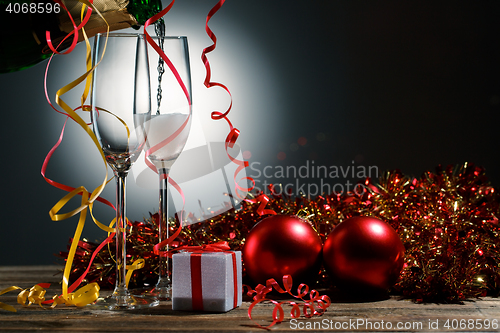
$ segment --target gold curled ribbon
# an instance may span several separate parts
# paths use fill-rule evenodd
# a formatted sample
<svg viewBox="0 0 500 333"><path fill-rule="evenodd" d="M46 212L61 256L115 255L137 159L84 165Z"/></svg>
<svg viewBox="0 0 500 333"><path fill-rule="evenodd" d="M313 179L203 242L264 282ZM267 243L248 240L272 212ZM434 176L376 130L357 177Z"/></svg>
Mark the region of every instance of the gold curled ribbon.
<svg viewBox="0 0 500 333"><path fill-rule="evenodd" d="M98 149L105 167L105 177L103 181L94 191L90 192L83 186L74 189L57 202L49 212L50 217L54 221L58 221L66 219L78 214L80 214L79 220L68 255L63 275L62 286L62 296L55 296L53 306L63 303L70 305L83 306L97 300L99 288L97 284L91 284L81 288L72 294L68 292L69 277L75 253L84 227L87 211L90 211L94 223L100 228L108 232L115 232L115 229L106 226L96 220L92 213L92 206L94 202L100 195L109 181L107 163L103 152L96 136L88 125L74 110L67 104L60 98L85 80L85 87L81 99L81 110L90 111L84 104L89 94L91 82L92 74L95 69L100 63L105 52L107 43L105 45L100 59L92 68L91 57L91 49L89 41L84 28L82 26L82 30L86 45L86 72L75 80L58 90L55 96L55 101L66 113L55 110L68 116L83 128ZM86 0L78 0L83 4L81 13L82 21L86 10L95 10L106 25L107 29L107 33L109 33L109 25L97 8L90 2ZM59 211L76 195L82 195L80 206L69 212L59 214ZM52 55L47 65L45 80L46 82L48 69L53 56ZM53 107L49 100L50 105ZM48 179L44 176L49 183Z"/></svg>
<svg viewBox="0 0 500 333"><path fill-rule="evenodd" d="M98 284L94 282L83 287L74 292L70 293L65 297L55 295L50 302L45 300L46 289L51 285L43 283L37 284L30 288L24 289L16 286L12 286L1 291L0 290L0 295L16 290L21 290L17 297L17 303L25 307L29 306L33 304L38 304L41 308L46 309L53 308L59 304L74 305L80 307L92 303L97 300L99 293L99 288ZM18 312L13 306L0 302L0 308L13 312ZM51 302L53 304L49 307L43 305Z"/></svg>
<svg viewBox="0 0 500 333"><path fill-rule="evenodd" d="M145 260L143 259L137 259L133 264L129 265L126 266L127 271L125 280L127 288L128 288L129 282L131 278L134 271L138 269L142 269L143 268L145 264Z"/></svg>
<svg viewBox="0 0 500 333"><path fill-rule="evenodd" d="M0 302L0 309L3 309L11 312L15 312L17 311L13 306ZM0 295L2 295L8 292L15 290L22 290L22 288L16 286L13 286L9 287L0 291Z"/></svg>
<svg viewBox="0 0 500 333"><path fill-rule="evenodd" d="M25 289L20 292L17 297L17 302L22 305L24 306L28 306L32 304L37 304L41 307L44 308L42 304L45 300L45 297L46 289L41 286L38 284L28 289Z"/></svg>
<svg viewBox="0 0 500 333"><path fill-rule="evenodd" d="M52 308L59 304L74 305L78 307L82 307L92 303L98 299L100 287L95 281L83 287L72 293L70 293L65 296L61 295L62 296L57 296L57 295L53 297L53 303L51 307Z"/></svg>

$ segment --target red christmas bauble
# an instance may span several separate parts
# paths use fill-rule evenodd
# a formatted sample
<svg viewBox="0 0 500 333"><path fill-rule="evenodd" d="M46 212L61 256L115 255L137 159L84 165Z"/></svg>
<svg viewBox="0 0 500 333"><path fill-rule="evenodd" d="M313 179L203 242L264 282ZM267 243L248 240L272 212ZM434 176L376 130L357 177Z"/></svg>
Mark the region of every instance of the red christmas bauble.
<svg viewBox="0 0 500 333"><path fill-rule="evenodd" d="M388 224L376 218L359 216L347 219L334 228L328 237L323 247L323 259L325 267L336 286L358 290L371 289L379 291L387 291L397 280L404 263L404 246L395 230Z"/></svg>
<svg viewBox="0 0 500 333"><path fill-rule="evenodd" d="M254 283L265 284L268 279L273 278L280 284L283 276L288 274L292 276L294 283L303 283L317 276L321 263L322 242L319 236L309 223L297 216L279 215L273 215L262 220L253 227L247 237L242 252L244 265L247 273Z"/></svg>

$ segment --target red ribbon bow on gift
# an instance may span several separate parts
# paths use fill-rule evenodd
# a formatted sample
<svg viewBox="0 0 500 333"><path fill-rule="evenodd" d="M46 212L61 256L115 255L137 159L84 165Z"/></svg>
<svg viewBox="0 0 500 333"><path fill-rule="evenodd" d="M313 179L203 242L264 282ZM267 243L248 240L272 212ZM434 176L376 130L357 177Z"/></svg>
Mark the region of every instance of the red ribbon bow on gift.
<svg viewBox="0 0 500 333"><path fill-rule="evenodd" d="M178 247L172 250L176 252L180 251L191 252L227 252L231 251L231 249L227 241L219 241L219 242L211 244L206 244L199 246L184 246Z"/></svg>

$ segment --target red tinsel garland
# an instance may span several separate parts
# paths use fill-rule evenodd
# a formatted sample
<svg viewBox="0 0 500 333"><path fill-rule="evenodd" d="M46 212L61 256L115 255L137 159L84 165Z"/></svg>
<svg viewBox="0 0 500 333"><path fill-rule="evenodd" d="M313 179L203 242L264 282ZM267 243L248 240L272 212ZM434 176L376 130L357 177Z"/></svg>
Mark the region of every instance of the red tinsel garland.
<svg viewBox="0 0 500 333"><path fill-rule="evenodd" d="M499 196L487 180L484 169L465 162L462 166L438 167L435 172L425 172L419 179L406 176L399 171L386 172L375 184L368 178L364 184L367 191L361 194L349 193L344 195L328 194L311 199L284 195L272 195L266 207L278 213L306 216L323 240L337 224L350 217L359 215L372 216L385 220L397 231L406 248L404 268L399 281L393 288L392 292L419 302L457 302L486 295L495 296L500 295L500 230L498 220L500 204ZM181 235L173 246L207 244L226 240L233 250L241 250L250 229L263 218L256 211L258 205L243 201L240 210L232 209L202 223L193 224L183 228ZM142 257L146 262L144 268L135 272L130 284L131 288L157 283L157 261L153 253L153 247L157 242L157 213L142 222L131 222L127 240L128 262ZM114 282L113 242L96 257L86 278L87 282L98 282L101 288L113 288ZM80 276L88 265L91 254L99 244L81 240L75 259L71 279ZM316 282L319 287L331 287L325 272L321 271ZM171 228L175 228L175 220L170 220ZM67 252L61 252L59 256L66 258Z"/></svg>

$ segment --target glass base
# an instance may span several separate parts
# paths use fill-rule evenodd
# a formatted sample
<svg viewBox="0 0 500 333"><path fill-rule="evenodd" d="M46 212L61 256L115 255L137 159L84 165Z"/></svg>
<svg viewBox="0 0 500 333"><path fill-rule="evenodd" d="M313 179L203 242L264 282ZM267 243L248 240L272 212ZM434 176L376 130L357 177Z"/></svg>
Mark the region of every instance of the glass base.
<svg viewBox="0 0 500 333"><path fill-rule="evenodd" d="M152 307L159 305L159 300L148 297L142 297L138 295L117 295L114 293L108 297L102 298L98 298L94 304L89 305L92 309L113 310L130 310L147 308Z"/></svg>
<svg viewBox="0 0 500 333"><path fill-rule="evenodd" d="M132 290L130 291L133 297L156 300L157 301L170 301L172 297L172 290L170 285L166 286L161 286L163 287L156 286L152 288L148 288Z"/></svg>

